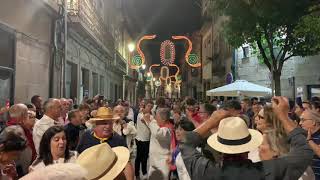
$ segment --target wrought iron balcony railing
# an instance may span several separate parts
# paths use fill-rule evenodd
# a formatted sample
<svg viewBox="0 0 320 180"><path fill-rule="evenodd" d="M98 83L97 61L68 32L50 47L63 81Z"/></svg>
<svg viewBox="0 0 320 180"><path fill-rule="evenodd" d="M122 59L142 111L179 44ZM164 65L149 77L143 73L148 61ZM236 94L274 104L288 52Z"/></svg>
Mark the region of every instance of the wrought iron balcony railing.
<svg viewBox="0 0 320 180"><path fill-rule="evenodd" d="M82 24L89 30L94 39L106 47L110 47L110 43L112 46L114 42L114 40L110 32L108 32L105 24L102 18L97 11L94 6L92 0L68 0L67 3L67 9L70 17L77 17ZM108 44L105 43L108 42Z"/></svg>
<svg viewBox="0 0 320 180"><path fill-rule="evenodd" d="M118 68L121 72L126 73L126 67L127 63L126 65L126 60L121 56L119 52L117 52L115 53L115 57L116 63L115 63L117 70Z"/></svg>

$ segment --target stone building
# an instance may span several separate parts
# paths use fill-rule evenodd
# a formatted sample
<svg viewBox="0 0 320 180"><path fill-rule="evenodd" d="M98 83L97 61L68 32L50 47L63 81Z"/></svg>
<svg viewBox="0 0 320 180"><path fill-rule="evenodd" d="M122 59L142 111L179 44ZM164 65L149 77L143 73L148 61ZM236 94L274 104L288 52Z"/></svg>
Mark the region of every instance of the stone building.
<svg viewBox="0 0 320 180"><path fill-rule="evenodd" d="M203 24L200 31L202 38L201 52L202 66L202 76L203 92L226 84L226 74L231 73L232 57L232 50L230 46L226 43L221 33L222 23L225 17L218 17L210 13L210 9L211 3L209 0L202 0L202 14ZM209 97L206 97L205 93L203 93L203 98L209 99Z"/></svg>
<svg viewBox="0 0 320 180"><path fill-rule="evenodd" d="M33 95L38 94L45 99L49 97L64 97L76 99L79 104L84 96L92 97L98 94L104 95L107 99L114 100L122 98L125 94L123 89L125 78L133 76L127 68L127 61L130 56L127 45L133 39L128 26L126 24L127 20L123 14L123 0L67 0L68 23L67 24L67 51L64 50L65 46L64 5L61 0L5 0L1 2L0 13L0 84L0 106L4 105L6 100L9 99L13 102L28 102ZM134 96L134 89L130 90L129 95ZM66 51L66 60L64 61L65 53ZM133 101L133 97L127 97Z"/></svg>
<svg viewBox="0 0 320 180"><path fill-rule="evenodd" d="M304 101L305 100L313 96L320 96L320 60L319 62L320 56L314 56L305 58L299 57L294 57L285 62L282 70L281 83L281 95L293 98L295 98L298 94L303 96ZM237 48L235 55L236 79L241 79L267 87L271 87L271 80L270 72L266 65L260 63L256 56L252 52L252 48L248 46L244 46L238 49ZM296 89L301 89L304 91L298 90Z"/></svg>
<svg viewBox="0 0 320 180"><path fill-rule="evenodd" d="M181 72L182 83L181 86L181 95L182 97L187 96L189 96L195 99L201 99L203 95L202 88L202 81L201 77L202 73L202 67L194 68L190 66L185 62L185 58L182 58L180 62ZM200 59L201 53L201 48L202 40L201 35L199 32L195 32L191 35L190 40L191 40L193 44L193 48L192 52L198 56Z"/></svg>
<svg viewBox="0 0 320 180"><path fill-rule="evenodd" d="M54 22L58 15L58 6L54 0L40 0L36 1L24 0L2 0L0 8L0 106L3 106L6 100L10 98L11 102L25 102L30 101L31 96L36 93L47 99L49 95L49 85L50 67L53 43L52 39Z"/></svg>
<svg viewBox="0 0 320 180"><path fill-rule="evenodd" d="M68 44L66 74L66 97L71 98L76 98L80 99L85 96L91 97L98 94L103 95L108 99L113 100L126 96L124 88L125 84L125 77L129 77L129 71L127 67L127 61L130 56L127 46L132 39L125 25L126 20L121 11L123 0L109 0L105 1L101 0L83 0L81 1L70 1L69 8L69 15L72 19L69 23L68 38ZM131 92L126 94L134 95ZM133 101L132 97L128 98Z"/></svg>

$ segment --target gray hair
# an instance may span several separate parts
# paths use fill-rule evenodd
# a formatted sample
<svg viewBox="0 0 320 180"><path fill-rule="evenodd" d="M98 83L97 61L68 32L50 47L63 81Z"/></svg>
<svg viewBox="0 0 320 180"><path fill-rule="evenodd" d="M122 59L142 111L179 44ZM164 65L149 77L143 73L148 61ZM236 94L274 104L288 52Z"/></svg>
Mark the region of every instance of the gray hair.
<svg viewBox="0 0 320 180"><path fill-rule="evenodd" d="M11 118L15 118L26 117L27 115L28 109L26 105L22 104L16 104L12 106L11 106L9 110L9 113Z"/></svg>
<svg viewBox="0 0 320 180"><path fill-rule="evenodd" d="M58 163L56 164L52 164L34 171L21 178L20 180L32 180L36 179L49 180L63 179L74 180L82 180L86 179L87 171L86 169L75 163Z"/></svg>
<svg viewBox="0 0 320 180"><path fill-rule="evenodd" d="M156 113L159 114L160 119L164 121L168 121L170 118L170 110L167 108L158 108Z"/></svg>
<svg viewBox="0 0 320 180"><path fill-rule="evenodd" d="M318 111L314 110L308 110L305 112L309 113L311 119L313 120L318 124L320 124L320 115Z"/></svg>
<svg viewBox="0 0 320 180"><path fill-rule="evenodd" d="M56 101L60 101L59 100L54 98L51 98L49 99L44 103L43 108L44 106L44 111L45 113L54 106Z"/></svg>

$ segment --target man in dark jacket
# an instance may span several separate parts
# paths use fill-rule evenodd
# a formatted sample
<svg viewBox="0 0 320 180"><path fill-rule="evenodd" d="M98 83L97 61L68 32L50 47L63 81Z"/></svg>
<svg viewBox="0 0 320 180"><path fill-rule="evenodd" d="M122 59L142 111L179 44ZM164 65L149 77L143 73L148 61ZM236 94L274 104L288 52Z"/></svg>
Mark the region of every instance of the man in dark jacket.
<svg viewBox="0 0 320 180"><path fill-rule="evenodd" d="M283 97L274 97L273 108L288 135L288 139L291 149L287 156L282 157L272 160L253 163L248 159L248 152L258 147L261 143L263 138L259 132L248 128L242 119L235 117L228 118L229 112L225 110L221 110L215 111L209 120L192 132L186 134L185 143L180 146L182 156L189 174L192 180L229 180L242 178L243 179L260 179L273 180L277 179L286 180L297 180L311 163L313 153L306 142L306 132L300 128L296 128L295 124L288 118L289 105L287 99ZM195 149L201 141L211 129L217 127L219 124L218 132L210 136L207 142L210 146L223 154L223 161L219 166L203 156Z"/></svg>
<svg viewBox="0 0 320 180"><path fill-rule="evenodd" d="M66 125L65 124L65 129L66 135L68 142L70 151L71 150L76 150L77 145L78 145L80 135L80 131L81 132L85 130L85 128L82 124L81 114L79 110L73 110L68 113L68 118L70 122Z"/></svg>

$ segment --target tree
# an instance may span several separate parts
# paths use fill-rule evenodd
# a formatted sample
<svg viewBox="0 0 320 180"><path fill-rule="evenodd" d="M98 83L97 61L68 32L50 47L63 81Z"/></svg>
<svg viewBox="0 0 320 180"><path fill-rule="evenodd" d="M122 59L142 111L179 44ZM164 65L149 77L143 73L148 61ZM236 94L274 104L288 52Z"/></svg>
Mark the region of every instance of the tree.
<svg viewBox="0 0 320 180"><path fill-rule="evenodd" d="M318 54L320 47L320 28L319 7L319 1L311 0L211 0L211 9L214 16L226 16L227 20L223 24L224 28L222 28L228 43L234 47L239 47L246 43L256 47L263 63L266 65L272 74L274 83L275 95L281 95L281 87L280 80L282 68L287 60L294 56L300 56L304 57Z"/></svg>

